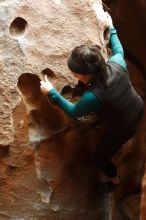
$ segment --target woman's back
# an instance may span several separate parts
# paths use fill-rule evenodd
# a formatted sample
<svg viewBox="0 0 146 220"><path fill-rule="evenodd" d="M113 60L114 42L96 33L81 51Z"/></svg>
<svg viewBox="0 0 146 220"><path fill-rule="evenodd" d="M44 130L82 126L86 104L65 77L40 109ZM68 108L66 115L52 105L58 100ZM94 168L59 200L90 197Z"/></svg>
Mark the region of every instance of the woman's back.
<svg viewBox="0 0 146 220"><path fill-rule="evenodd" d="M107 86L105 89L104 87L100 88L95 85L90 87L90 91L94 92L98 99L100 99L102 103L102 107L99 113L98 113L103 119L106 123L108 127L112 128L114 130L123 130L128 129L130 125L131 126L132 126L134 121L136 124L139 120L144 110L144 106L143 102L141 98L136 92L131 83L129 79L128 71L120 65L113 62L108 62L107 65L107 71L108 77L107 82Z"/></svg>

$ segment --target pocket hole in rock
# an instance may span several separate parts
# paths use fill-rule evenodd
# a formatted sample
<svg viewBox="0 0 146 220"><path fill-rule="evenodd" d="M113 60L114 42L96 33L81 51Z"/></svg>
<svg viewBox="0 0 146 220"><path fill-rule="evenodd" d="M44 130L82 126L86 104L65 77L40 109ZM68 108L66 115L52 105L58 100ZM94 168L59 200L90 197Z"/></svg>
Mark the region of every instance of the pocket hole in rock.
<svg viewBox="0 0 146 220"><path fill-rule="evenodd" d="M20 17L18 17L14 19L10 26L9 33L10 31L10 36L15 39L17 39L24 36L28 27L28 24L26 20Z"/></svg>
<svg viewBox="0 0 146 220"><path fill-rule="evenodd" d="M71 86L67 85L63 87L61 93L65 98L70 99L72 98L72 95L74 90Z"/></svg>
<svg viewBox="0 0 146 220"><path fill-rule="evenodd" d="M51 104L47 97L41 94L40 85L40 80L38 76L34 74L28 73L24 73L18 78L18 82L17 85L20 91L25 105L26 105L28 113L29 113L29 119L31 120L28 126L29 128L29 140L32 142L37 142L47 137L53 132L56 132L65 127L64 121L63 114L53 106Z"/></svg>
<svg viewBox="0 0 146 220"><path fill-rule="evenodd" d="M28 126L29 128L29 140L32 142L36 142L41 140L43 135L41 133L41 129L36 125L41 123L39 123L40 119L39 117L40 115L38 109L39 109L39 105L41 98L40 84L40 80L38 76L34 74L28 73L24 73L18 78L18 82L17 85L20 91L25 105L26 105L28 113L29 113L29 120L32 118L32 112L36 112L38 117L37 119L31 121L32 123L29 122Z"/></svg>
<svg viewBox="0 0 146 220"><path fill-rule="evenodd" d="M55 74L51 69L47 68L43 70L42 69L42 73L41 71L42 75L47 75L47 76L49 79L54 78L52 79L56 78L56 75Z"/></svg>
<svg viewBox="0 0 146 220"><path fill-rule="evenodd" d="M29 108L31 106L32 109L36 107L35 106L40 98L41 98L40 84L40 80L38 76L34 74L29 73L25 73L23 74L18 78L18 82L17 85L19 89L22 94L23 98L24 99L26 104L28 104Z"/></svg>

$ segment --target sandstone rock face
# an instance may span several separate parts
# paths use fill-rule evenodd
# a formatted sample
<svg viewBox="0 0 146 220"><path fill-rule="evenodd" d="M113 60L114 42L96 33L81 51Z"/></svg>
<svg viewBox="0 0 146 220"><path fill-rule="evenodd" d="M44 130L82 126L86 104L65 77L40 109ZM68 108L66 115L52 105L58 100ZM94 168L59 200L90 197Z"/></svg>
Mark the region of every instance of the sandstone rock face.
<svg viewBox="0 0 146 220"><path fill-rule="evenodd" d="M98 219L109 219L111 214L110 211L110 202L109 195L102 196L95 193L93 188L95 175L90 165L93 151L98 138L96 138L99 126L92 128L92 121L90 120L85 123L84 120L75 121L68 118L61 111L51 104L47 98L41 95L39 87L43 74L47 74L55 87L69 99L72 97L72 91L76 92L76 96L71 100L74 101L79 97L78 92L82 88L72 89L77 83L67 68L66 61L71 50L76 46L81 44L90 43L98 44L106 60L107 57L106 48L106 43L104 40L104 26L102 22L96 18L91 6L93 1L42 0L41 2L37 1L22 0L20 1L5 0L0 2L0 43L1 53L0 60L1 70L0 79L1 83L0 88L1 92L0 97L1 102L0 109L0 205L0 220L8 219L43 220L41 219L51 220ZM101 1L98 0L100 10L103 12Z"/></svg>
<svg viewBox="0 0 146 220"><path fill-rule="evenodd" d="M44 0L40 1L20 0L4 0L0 2L0 45L1 51L0 62L1 68L0 81L1 99L0 113L0 220L10 219L14 220L18 219L33 220L90 220L106 220L111 219L120 220L127 219L136 220L139 218L140 196L140 188L143 171L145 156L144 146L145 142L145 137L142 133L146 130L145 118L136 136L115 156L114 160L117 165L122 176L122 184L112 196L107 194L99 194L95 191L94 186L95 182L100 178L100 174L91 167L91 162L95 147L104 128L100 125L94 123L94 118L89 117L78 120L71 120L45 97L41 95L39 87L40 80L46 73L57 89L68 99L74 102L78 99L81 94L83 89L81 85L76 86L77 82L70 73L66 65L67 58L73 48L78 45L87 43L93 43L99 45L104 56L107 60L106 45L107 41L104 38L104 25L92 9L92 3L96 2L101 3L101 1L75 0L71 1L65 0ZM143 96L145 95L145 83L142 75L137 74L140 70L129 60L129 68L135 73L130 76L138 92ZM103 10L100 3L99 10L102 14Z"/></svg>
<svg viewBox="0 0 146 220"><path fill-rule="evenodd" d="M40 3L32 3L28 1L4 1L0 2L1 16L1 50L1 117L2 123L0 135L1 145L7 145L13 141L14 137L14 131L12 111L20 102L20 96L16 90L17 81L20 75L25 72L36 73L40 75L42 71L48 68L52 69L55 73L55 78L61 77L60 78L55 85L57 89L61 89L67 84L72 85L74 81L71 75L68 80L67 76L69 72L66 66L66 62L69 52L77 45L89 42L100 44L104 44L104 40L102 34L99 35L101 29L103 33L102 25L98 30L96 19L88 1L84 2L83 1L79 2L76 1L71 3L51 0L42 2L40 7ZM103 46L104 54L106 49Z"/></svg>

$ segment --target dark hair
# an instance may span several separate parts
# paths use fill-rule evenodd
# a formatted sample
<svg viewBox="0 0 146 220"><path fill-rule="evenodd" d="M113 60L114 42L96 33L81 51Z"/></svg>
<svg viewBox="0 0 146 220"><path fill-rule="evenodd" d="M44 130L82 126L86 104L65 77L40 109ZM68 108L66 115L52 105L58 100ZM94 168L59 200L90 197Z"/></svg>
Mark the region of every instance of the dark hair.
<svg viewBox="0 0 146 220"><path fill-rule="evenodd" d="M100 47L97 45L88 46L84 45L82 45L77 47L72 51L72 52L68 60L68 66L70 70L76 73L78 73L82 75L93 75L93 81L96 81L99 85L104 86L106 86L107 74L106 64L104 59L100 51Z"/></svg>

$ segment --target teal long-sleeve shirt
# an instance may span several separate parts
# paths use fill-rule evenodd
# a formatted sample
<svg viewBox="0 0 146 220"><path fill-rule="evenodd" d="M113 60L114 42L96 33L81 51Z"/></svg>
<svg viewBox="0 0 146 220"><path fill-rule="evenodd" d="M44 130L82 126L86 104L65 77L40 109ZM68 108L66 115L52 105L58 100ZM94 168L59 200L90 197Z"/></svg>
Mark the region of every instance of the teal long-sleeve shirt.
<svg viewBox="0 0 146 220"><path fill-rule="evenodd" d="M75 104L72 103L67 100L61 95L60 96L59 92L54 88L49 91L48 95L51 100L55 101L55 102L69 117L76 118L90 114L92 112L97 112L101 109L102 105L102 104L101 100L96 97L94 93L90 91L86 91L77 103ZM121 65L122 66L126 69L126 64L124 60L124 53L123 48L117 35L116 29L113 27L111 27L110 30L110 43L113 55L108 60L116 63Z"/></svg>

